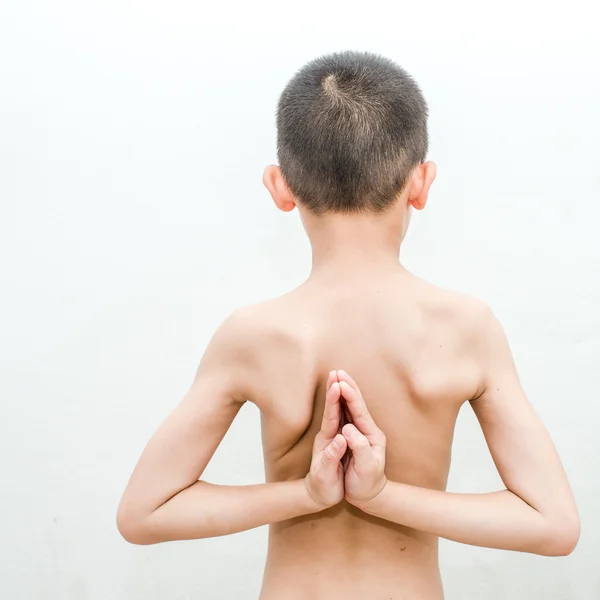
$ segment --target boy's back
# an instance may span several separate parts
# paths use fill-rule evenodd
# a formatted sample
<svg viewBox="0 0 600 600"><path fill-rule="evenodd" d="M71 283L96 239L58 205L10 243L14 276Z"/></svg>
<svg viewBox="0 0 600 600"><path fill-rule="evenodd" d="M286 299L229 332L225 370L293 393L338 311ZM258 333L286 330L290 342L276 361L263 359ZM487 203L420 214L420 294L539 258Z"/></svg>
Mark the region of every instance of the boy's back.
<svg viewBox="0 0 600 600"><path fill-rule="evenodd" d="M255 398L263 416L263 441L267 481L297 480L309 470L313 442L321 424L327 376L332 367L341 366L353 375L361 389L373 417L387 436L387 476L393 480L441 490L445 489L449 469L452 438L457 414L464 401L477 395L480 383L478 367L470 352L469 339L480 307L475 301L425 284L397 265L366 274L349 272L307 283L284 297L246 310L244 317L265 333L257 332ZM437 537L370 517L346 502L324 512L272 525L263 598L333 598L335 589L346 598L366 598L367 588L374 598L402 597L409 590L422 600L442 597L437 561Z"/></svg>

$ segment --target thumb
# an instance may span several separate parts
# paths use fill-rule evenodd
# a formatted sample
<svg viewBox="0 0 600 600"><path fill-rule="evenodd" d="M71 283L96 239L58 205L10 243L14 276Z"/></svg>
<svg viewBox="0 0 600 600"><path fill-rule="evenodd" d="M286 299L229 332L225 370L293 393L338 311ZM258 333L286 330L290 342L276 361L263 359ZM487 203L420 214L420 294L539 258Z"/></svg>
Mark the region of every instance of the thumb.
<svg viewBox="0 0 600 600"><path fill-rule="evenodd" d="M371 446L367 438L352 424L346 424L343 428L342 432L345 439L354 456L355 462L360 463L371 455Z"/></svg>
<svg viewBox="0 0 600 600"><path fill-rule="evenodd" d="M337 470L337 465L345 453L346 452L347 444L345 437L338 433L331 442L325 448L322 453L322 464L326 467L334 466Z"/></svg>

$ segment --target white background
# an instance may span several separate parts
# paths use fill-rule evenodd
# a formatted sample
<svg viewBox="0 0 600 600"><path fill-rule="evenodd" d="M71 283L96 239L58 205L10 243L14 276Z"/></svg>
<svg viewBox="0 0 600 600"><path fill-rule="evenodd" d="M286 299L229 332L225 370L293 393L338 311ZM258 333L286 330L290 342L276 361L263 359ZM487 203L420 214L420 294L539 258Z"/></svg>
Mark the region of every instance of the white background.
<svg viewBox="0 0 600 600"><path fill-rule="evenodd" d="M0 453L2 469L0 597L13 600L113 600L256 599L267 545L265 528L222 539L144 547L126 545L114 528L119 496L145 442L188 387L206 343L219 322L236 307L281 293L305 279L309 268L309 248L296 214L277 213L261 183L263 166L275 160L274 109L281 89L299 66L322 53L344 49L373 50L396 60L418 79L430 104L431 157L440 167L427 210L415 218L402 254L408 268L442 286L473 294L490 303L506 327L526 389L555 439L576 493L582 517L582 541L570 558L550 559L442 543L442 566L448 599L598 600L600 593L598 565L600 470L598 390L600 386L600 174L600 45L593 2L389 2L215 3L118 0L31 2L4 0L0 5L0 336ZM208 469L207 479L221 483L254 483L263 480L258 412L249 406L243 410ZM458 423L450 490L489 491L500 485L476 423L467 408Z"/></svg>

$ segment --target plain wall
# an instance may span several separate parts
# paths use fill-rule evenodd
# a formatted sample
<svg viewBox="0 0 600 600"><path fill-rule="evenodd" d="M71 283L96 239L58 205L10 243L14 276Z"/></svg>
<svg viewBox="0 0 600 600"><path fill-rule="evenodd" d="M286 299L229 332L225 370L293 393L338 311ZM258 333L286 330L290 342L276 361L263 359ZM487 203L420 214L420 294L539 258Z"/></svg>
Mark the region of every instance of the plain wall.
<svg viewBox="0 0 600 600"><path fill-rule="evenodd" d="M510 2L496 3L430 0L426 3L247 2L230 4L120 0L31 2L4 0L0 5L0 410L0 459L2 466L0 597L15 600L127 600L256 599L266 550L266 528L220 539L142 547L129 546L116 532L115 513L119 497L146 441L190 385L203 349L218 324L236 307L282 293L304 280L309 270L309 247L296 214L278 213L261 183L263 166L275 161L274 108L285 83L305 61L332 50L353 49L379 52L401 63L420 82L430 106L431 156L440 169L426 211L415 216L402 255L407 268L432 282L477 296L491 304L507 330L525 388L550 430L568 471L582 514L582 537L577 550L568 558L554 559L441 543L442 571L448 599L598 600L600 593L598 562L600 474L599 398L600 380L600 175L600 51L594 2ZM255 483L263 480L258 410L245 406L210 465L205 477L217 483ZM491 491L501 486L475 420L466 406L457 426L450 491Z"/></svg>

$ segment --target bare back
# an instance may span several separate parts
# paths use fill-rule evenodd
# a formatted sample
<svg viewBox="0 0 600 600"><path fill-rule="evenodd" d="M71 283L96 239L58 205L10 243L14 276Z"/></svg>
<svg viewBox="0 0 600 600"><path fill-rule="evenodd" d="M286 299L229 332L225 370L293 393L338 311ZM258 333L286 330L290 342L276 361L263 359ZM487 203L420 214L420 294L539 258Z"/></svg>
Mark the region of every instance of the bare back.
<svg viewBox="0 0 600 600"><path fill-rule="evenodd" d="M253 385L255 401L262 413L264 457L267 481L284 481L302 478L309 469L313 442L322 417L325 383L329 370L340 368L353 373L374 418L388 438L386 475L396 481L441 490L445 489L449 468L454 427L461 404L477 394L481 374L469 353L465 326L469 299L428 285L400 268L351 283L329 286L310 281L290 294L255 308L257 319L266 326L256 345L257 380ZM399 598L440 599L443 595L438 566L436 537L371 517L344 502L329 510L271 526L267 562L261 600L307 598Z"/></svg>
<svg viewBox="0 0 600 600"><path fill-rule="evenodd" d="M137 544L216 537L272 523L261 600L386 600L442 600L443 594L438 565L437 536L468 544L556 556L568 555L577 545L580 529L576 504L552 440L522 389L506 339L498 322L483 303L424 284L390 261L373 261L367 266L348 259L330 262L327 270L317 269L306 284L282 298L236 311L216 332L204 354L190 390L153 435L138 461L119 506L117 522L124 539ZM267 485L219 486L200 479L210 459L244 402L250 400L261 410ZM487 494L445 494L453 433L460 406L469 399L506 489ZM344 403L354 425L341 424ZM351 449L350 461L343 470L346 446Z"/></svg>

